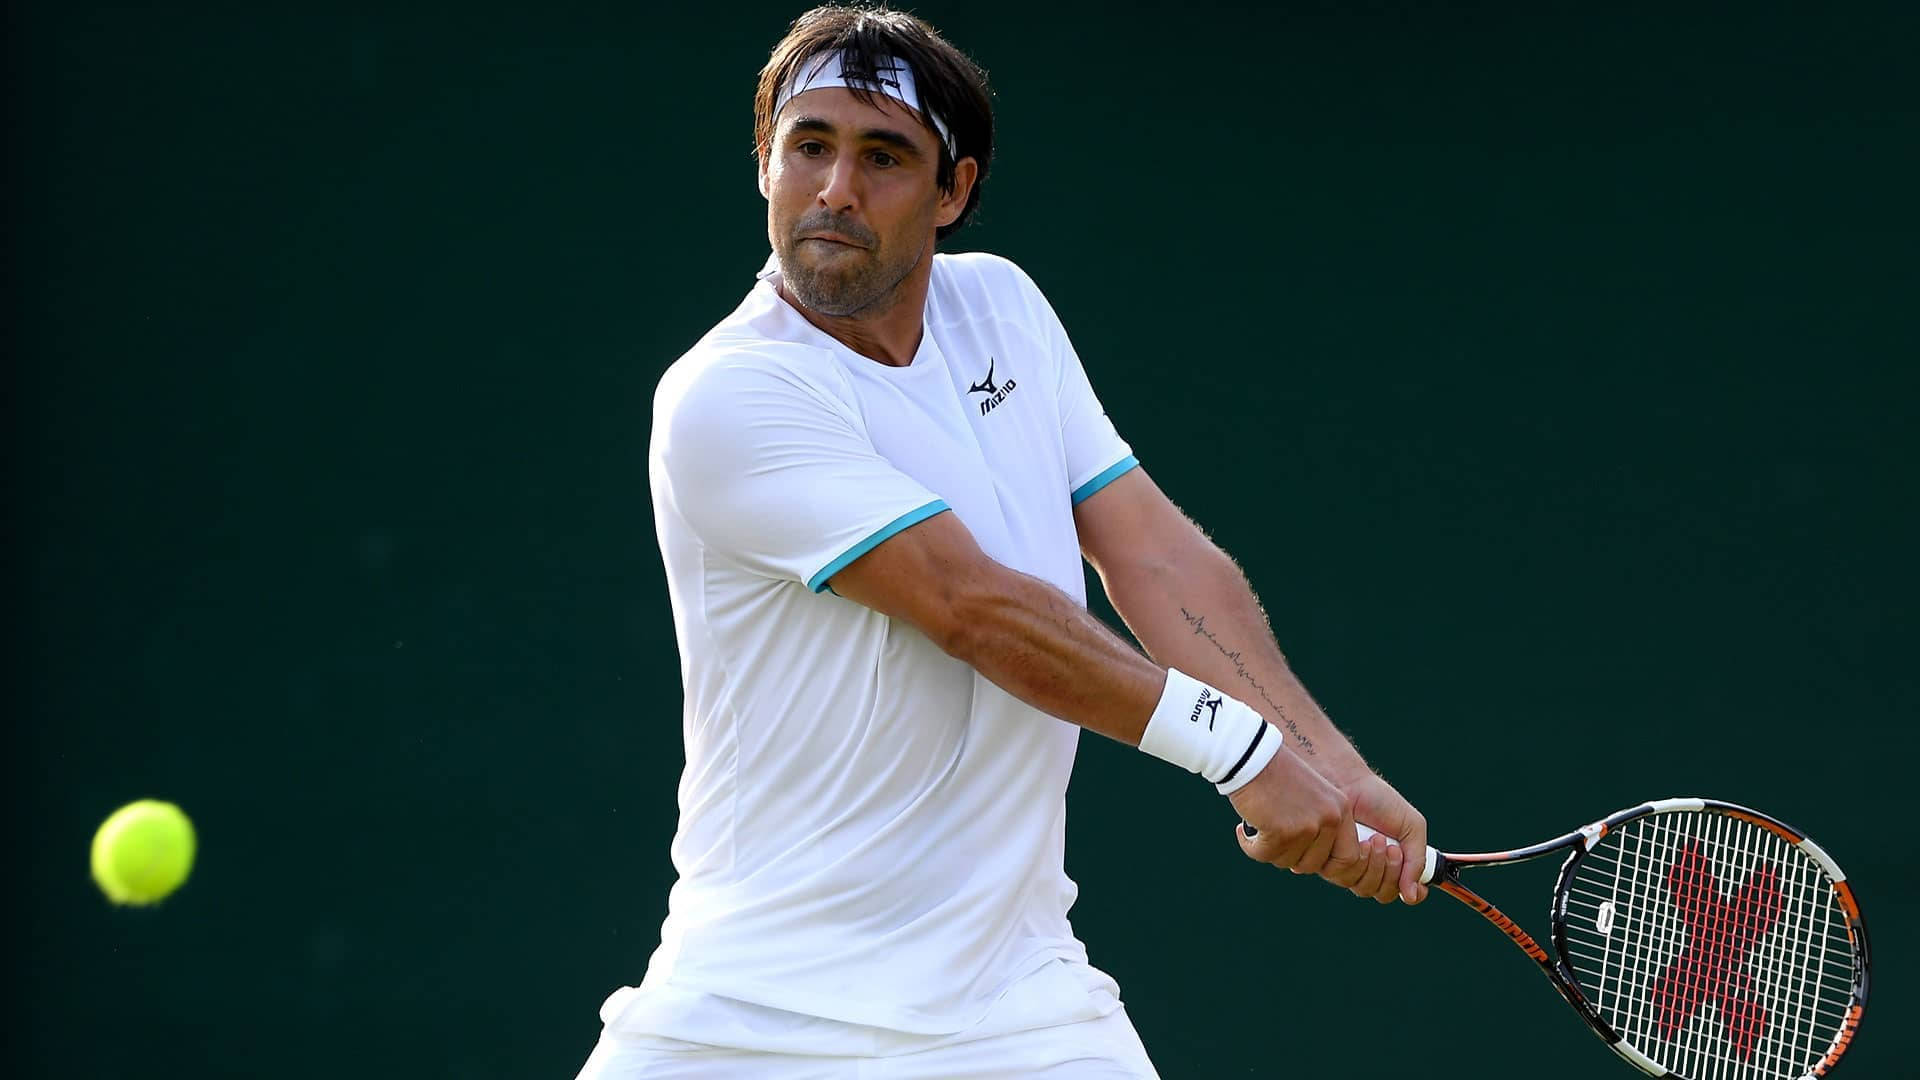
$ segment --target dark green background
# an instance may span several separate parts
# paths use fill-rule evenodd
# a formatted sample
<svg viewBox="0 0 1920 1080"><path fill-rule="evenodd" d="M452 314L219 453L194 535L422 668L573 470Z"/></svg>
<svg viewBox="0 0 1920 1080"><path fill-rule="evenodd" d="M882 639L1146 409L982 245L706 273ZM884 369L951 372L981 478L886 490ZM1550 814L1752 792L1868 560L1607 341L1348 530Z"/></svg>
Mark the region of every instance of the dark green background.
<svg viewBox="0 0 1920 1080"><path fill-rule="evenodd" d="M10 975L29 1007L6 1052L26 1076L570 1077L596 1037L602 995L641 976L664 908L679 752L676 659L644 483L649 400L656 375L745 292L766 248L749 156L751 79L796 6L562 8L11 4L8 17L8 472L13 491L11 765L22 907ZM1878 937L1877 995L1845 1076L1904 1076L1915 1061L1913 785L1916 391L1920 147L1913 5L1581 11L1570 5L1288 4L1270 8L927 4L921 10L993 72L1003 140L981 216L953 245L1013 256L1050 292L1115 418L1157 480L1245 564L1306 682L1454 849L1523 844L1648 797L1701 793L1762 806L1814 833L1852 873ZM1388 911L1241 859L1220 800L1176 771L1089 736L1073 792L1069 870L1084 887L1075 922L1168 1077L1400 1075L1458 1056L1488 1076L1627 1076L1496 933L1450 901ZM87 839L106 812L141 795L179 800L203 831L196 876L158 911L111 910L86 878ZM1551 871L1507 870L1487 890L1539 928Z"/></svg>

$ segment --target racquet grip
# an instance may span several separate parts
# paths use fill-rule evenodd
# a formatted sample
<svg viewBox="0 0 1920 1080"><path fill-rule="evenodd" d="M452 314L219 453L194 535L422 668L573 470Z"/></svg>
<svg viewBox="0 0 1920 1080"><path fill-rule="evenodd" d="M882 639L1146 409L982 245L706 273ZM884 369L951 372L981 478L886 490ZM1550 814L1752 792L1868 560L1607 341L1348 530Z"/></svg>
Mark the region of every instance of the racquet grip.
<svg viewBox="0 0 1920 1080"><path fill-rule="evenodd" d="M1440 853L1429 845L1426 850L1425 861L1419 881L1422 884L1430 884L1437 868ZM1363 824L1355 823L1359 841L1364 844L1377 834L1377 831ZM1398 841L1388 836L1388 843L1398 846Z"/></svg>
<svg viewBox="0 0 1920 1080"><path fill-rule="evenodd" d="M1437 849L1429 846L1426 851L1425 863L1418 881L1422 884L1431 884L1437 870L1441 856ZM1378 833L1377 831L1363 824L1356 823L1355 827L1359 841L1364 844ZM1247 836L1251 837L1258 834L1254 827L1243 822L1241 827ZM1398 841L1388 836L1388 843L1398 846Z"/></svg>

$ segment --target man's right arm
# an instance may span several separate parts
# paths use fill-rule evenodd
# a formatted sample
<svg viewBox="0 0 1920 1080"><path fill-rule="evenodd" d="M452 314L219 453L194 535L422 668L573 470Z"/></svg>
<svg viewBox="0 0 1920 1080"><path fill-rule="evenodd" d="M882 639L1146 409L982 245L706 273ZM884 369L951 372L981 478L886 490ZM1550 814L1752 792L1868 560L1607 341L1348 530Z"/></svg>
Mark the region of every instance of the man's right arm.
<svg viewBox="0 0 1920 1080"><path fill-rule="evenodd" d="M830 585L836 594L913 625L949 654L965 662L1013 696L1046 713L1137 748L1167 684L1168 672L1132 648L1071 597L1044 581L1003 566L983 553L955 514L941 513L893 536L835 574ZM1282 749L1254 779L1229 796L1244 820L1274 841L1261 850L1269 861L1349 888L1369 871L1369 850L1357 843L1350 805L1338 789L1289 750Z"/></svg>

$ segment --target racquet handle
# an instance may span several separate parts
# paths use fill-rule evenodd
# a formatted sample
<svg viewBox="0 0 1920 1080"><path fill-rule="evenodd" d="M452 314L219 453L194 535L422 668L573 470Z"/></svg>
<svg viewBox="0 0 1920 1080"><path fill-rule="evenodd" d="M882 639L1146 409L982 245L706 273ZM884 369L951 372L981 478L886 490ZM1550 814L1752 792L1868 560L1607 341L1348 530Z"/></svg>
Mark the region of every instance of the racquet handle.
<svg viewBox="0 0 1920 1080"><path fill-rule="evenodd" d="M1441 856L1438 850L1429 846L1426 851L1425 861L1419 880L1420 884L1431 884L1438 868ZM1363 824L1356 823L1355 827L1360 843L1364 844L1377 834L1377 831ZM1243 822L1241 827L1247 836L1251 837L1258 834L1254 827ZM1388 843L1398 846L1398 841L1388 836Z"/></svg>
<svg viewBox="0 0 1920 1080"><path fill-rule="evenodd" d="M1430 884L1436 872L1440 853L1429 845L1426 850L1425 861L1419 881L1422 884ZM1364 845L1378 832L1363 824L1355 823L1359 841ZM1388 843L1398 846L1398 841L1388 836Z"/></svg>

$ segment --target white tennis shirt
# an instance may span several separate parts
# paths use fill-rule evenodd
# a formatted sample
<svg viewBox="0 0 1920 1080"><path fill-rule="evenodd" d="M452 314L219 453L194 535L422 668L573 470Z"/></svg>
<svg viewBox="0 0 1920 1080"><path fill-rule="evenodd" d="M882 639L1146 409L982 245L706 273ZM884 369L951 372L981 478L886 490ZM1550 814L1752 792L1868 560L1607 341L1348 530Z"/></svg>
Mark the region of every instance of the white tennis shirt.
<svg viewBox="0 0 1920 1080"><path fill-rule="evenodd" d="M766 275L739 306L665 373L656 392L650 463L652 497L683 667L685 763L672 856L679 877L644 986L641 1031L692 1041L797 1048L780 1033L745 1031L778 1010L813 1030L838 1024L935 1037L969 1029L1023 978L1061 961L1089 986L1112 987L1087 961L1066 917L1078 889L1064 872L1064 798L1080 729L1018 702L909 626L832 593L832 575L892 535L938 513L953 512L990 557L1086 600L1073 505L1137 464L1102 409L1060 322L1035 284L1011 262L988 254L935 255L921 344L910 365L895 368L858 355L802 318ZM1085 1017L1027 1017L1034 1027Z"/></svg>

